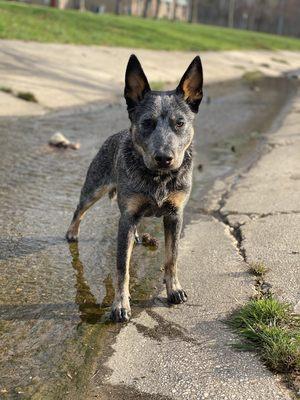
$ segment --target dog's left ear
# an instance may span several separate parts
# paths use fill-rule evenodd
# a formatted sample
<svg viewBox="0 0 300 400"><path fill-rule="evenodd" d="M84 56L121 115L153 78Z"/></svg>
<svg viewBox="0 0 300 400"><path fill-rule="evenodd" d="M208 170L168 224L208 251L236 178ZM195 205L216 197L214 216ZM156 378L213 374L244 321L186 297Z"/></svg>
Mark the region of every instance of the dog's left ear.
<svg viewBox="0 0 300 400"><path fill-rule="evenodd" d="M201 60L199 56L196 56L187 69L182 78L176 90L176 93L183 96L184 99L187 103L193 112L197 113L200 104L203 96L203 73Z"/></svg>
<svg viewBox="0 0 300 400"><path fill-rule="evenodd" d="M129 113L133 110L136 105L142 100L147 92L151 90L148 81L139 61L133 53L130 57L128 62L125 77L125 85L124 96L126 100L127 106Z"/></svg>

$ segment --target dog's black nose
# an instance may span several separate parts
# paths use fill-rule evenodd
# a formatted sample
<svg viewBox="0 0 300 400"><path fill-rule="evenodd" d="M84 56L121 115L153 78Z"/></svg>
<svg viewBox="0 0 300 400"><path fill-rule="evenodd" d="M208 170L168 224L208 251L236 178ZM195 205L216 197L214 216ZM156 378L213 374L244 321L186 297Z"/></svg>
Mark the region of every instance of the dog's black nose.
<svg viewBox="0 0 300 400"><path fill-rule="evenodd" d="M156 162L159 167L163 168L167 168L172 164L173 158L170 154L166 154L158 153L160 154L156 154L155 158L154 156Z"/></svg>

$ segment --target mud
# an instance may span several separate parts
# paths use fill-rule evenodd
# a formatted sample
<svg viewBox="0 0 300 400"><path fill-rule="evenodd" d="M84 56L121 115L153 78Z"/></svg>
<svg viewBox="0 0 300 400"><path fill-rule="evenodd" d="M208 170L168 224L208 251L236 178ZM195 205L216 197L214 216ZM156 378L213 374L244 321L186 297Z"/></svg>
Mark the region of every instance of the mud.
<svg viewBox="0 0 300 400"><path fill-rule="evenodd" d="M89 398L89 387L110 343L121 328L110 323L107 317L113 294L117 223L119 213L115 202L105 199L99 202L87 215L82 225L79 244L68 245L63 237L71 218L88 165L98 148L109 135L128 125L124 103L107 106L101 104L56 112L40 117L0 118L1 155L0 164L1 183L0 196L1 200L0 219L1 223L0 254L1 275L0 280L0 363L0 399L64 399ZM293 91L289 80L268 78L260 81L254 90L241 81L206 88L206 96L196 123L194 187L185 218L187 223L203 211L202 199L216 180L234 174L254 157L263 138L261 133L266 131L274 118L280 111ZM149 305L154 293L161 287L162 277L163 247L160 243L159 249L153 252L142 246L136 246L131 264L131 292L134 315ZM47 147L48 139L54 131L61 131L73 142L81 142L83 147L77 152ZM161 221L146 219L139 232L148 232L162 242ZM123 387L106 388L108 398L121 398ZM168 306L164 302L159 306Z"/></svg>

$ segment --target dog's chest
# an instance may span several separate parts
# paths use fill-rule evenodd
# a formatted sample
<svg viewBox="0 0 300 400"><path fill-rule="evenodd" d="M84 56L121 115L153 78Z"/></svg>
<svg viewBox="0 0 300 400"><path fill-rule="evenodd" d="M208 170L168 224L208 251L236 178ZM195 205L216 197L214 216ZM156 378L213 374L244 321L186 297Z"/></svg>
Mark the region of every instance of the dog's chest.
<svg viewBox="0 0 300 400"><path fill-rule="evenodd" d="M167 202L163 202L162 204L158 205L154 202L150 201L149 202L145 208L144 215L146 217L160 217L164 215L169 214L172 212L174 212L174 207L173 209L172 205Z"/></svg>
<svg viewBox="0 0 300 400"><path fill-rule="evenodd" d="M175 212L179 208L181 207L186 197L186 193L182 191L175 190L171 191L165 187L163 188L158 188L149 198L148 204L145 208L144 216L148 217L149 216L161 217L161 216Z"/></svg>

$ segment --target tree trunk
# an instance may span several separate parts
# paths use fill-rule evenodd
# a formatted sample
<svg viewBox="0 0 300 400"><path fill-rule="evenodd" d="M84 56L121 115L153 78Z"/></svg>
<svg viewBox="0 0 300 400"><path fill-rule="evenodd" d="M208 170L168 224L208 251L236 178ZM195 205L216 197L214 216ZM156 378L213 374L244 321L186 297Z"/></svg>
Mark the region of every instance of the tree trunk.
<svg viewBox="0 0 300 400"><path fill-rule="evenodd" d="M79 0L79 10L81 11L85 11L86 10L85 5L85 0Z"/></svg>
<svg viewBox="0 0 300 400"><path fill-rule="evenodd" d="M235 4L235 0L229 0L229 4L228 17L228 26L231 28L235 27L234 26L234 18Z"/></svg>
<svg viewBox="0 0 300 400"><path fill-rule="evenodd" d="M173 11L172 20L175 21L176 19L177 4L177 0L173 0Z"/></svg>
<svg viewBox="0 0 300 400"><path fill-rule="evenodd" d="M282 35L284 31L284 22L285 6L284 2L281 0L279 0L279 13L277 27L277 34Z"/></svg>
<svg viewBox="0 0 300 400"><path fill-rule="evenodd" d="M188 22L191 23L192 23L194 19L195 7L195 0L189 0L188 5Z"/></svg>
<svg viewBox="0 0 300 400"><path fill-rule="evenodd" d="M121 0L115 0L115 14L119 15L120 13L120 6Z"/></svg>
<svg viewBox="0 0 300 400"><path fill-rule="evenodd" d="M127 11L128 15L132 15L132 0L128 0L128 7Z"/></svg>
<svg viewBox="0 0 300 400"><path fill-rule="evenodd" d="M143 18L147 18L149 6L151 2L151 0L144 0L144 5L143 14Z"/></svg>
<svg viewBox="0 0 300 400"><path fill-rule="evenodd" d="M154 17L156 19L158 18L161 4L161 0L157 0L156 3L156 5Z"/></svg>

